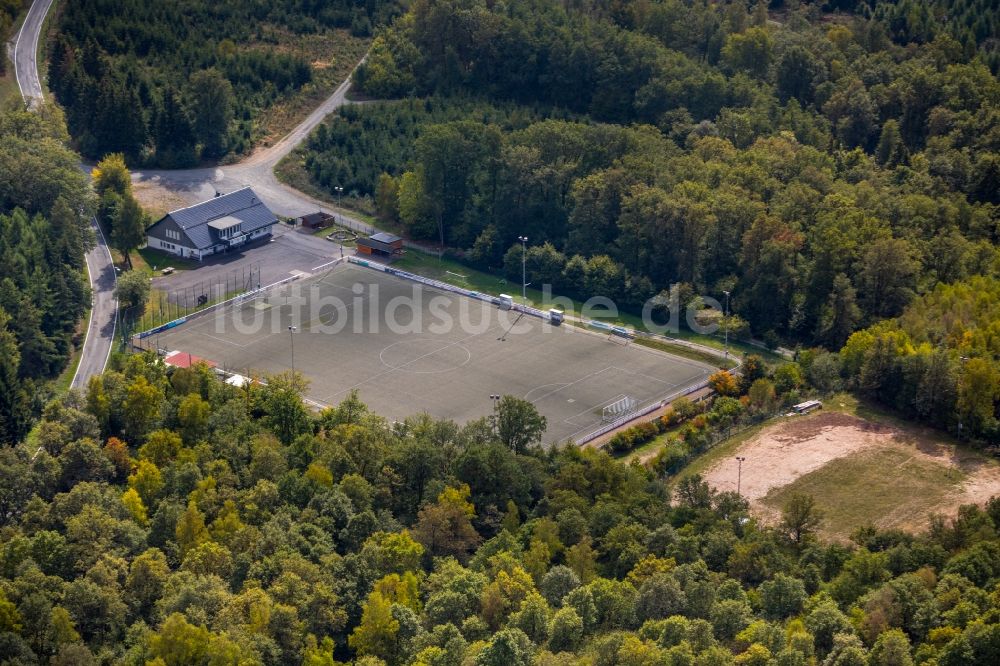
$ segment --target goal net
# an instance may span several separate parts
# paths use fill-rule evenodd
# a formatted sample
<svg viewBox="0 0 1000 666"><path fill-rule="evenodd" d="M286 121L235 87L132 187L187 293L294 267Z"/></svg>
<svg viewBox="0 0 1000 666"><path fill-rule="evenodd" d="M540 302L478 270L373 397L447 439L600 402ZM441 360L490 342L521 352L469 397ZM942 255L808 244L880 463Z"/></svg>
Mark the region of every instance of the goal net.
<svg viewBox="0 0 1000 666"><path fill-rule="evenodd" d="M625 396L602 408L602 422L611 422L617 420L623 416L635 412L638 408L638 400L630 396Z"/></svg>

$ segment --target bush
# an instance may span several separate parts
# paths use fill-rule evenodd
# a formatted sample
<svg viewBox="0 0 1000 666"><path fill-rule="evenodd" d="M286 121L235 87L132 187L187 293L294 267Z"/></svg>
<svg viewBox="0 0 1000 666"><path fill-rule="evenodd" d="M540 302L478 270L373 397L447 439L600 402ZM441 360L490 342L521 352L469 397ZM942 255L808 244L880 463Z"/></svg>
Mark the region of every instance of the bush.
<svg viewBox="0 0 1000 666"><path fill-rule="evenodd" d="M609 440L608 445L611 450L616 453L624 453L636 447L651 441L660 434L661 428L658 419L650 422L643 422L625 429L617 433Z"/></svg>
<svg viewBox="0 0 1000 666"><path fill-rule="evenodd" d="M689 449L693 453L700 453L712 443L713 433L705 421L695 422L693 421L686 425L681 432L681 436Z"/></svg>
<svg viewBox="0 0 1000 666"><path fill-rule="evenodd" d="M672 410L677 413L681 421L685 420L697 414L701 411L699 406L688 398L684 397L679 397L672 404Z"/></svg>
<svg viewBox="0 0 1000 666"><path fill-rule="evenodd" d="M661 476L666 476L675 474L681 470L687 463L689 459L689 451L687 445L677 437L670 440L657 455L652 462L652 466L655 472Z"/></svg>
<svg viewBox="0 0 1000 666"><path fill-rule="evenodd" d="M711 388L719 395L733 397L739 395L739 385L735 377L729 372L725 370L720 370L709 377L708 381Z"/></svg>

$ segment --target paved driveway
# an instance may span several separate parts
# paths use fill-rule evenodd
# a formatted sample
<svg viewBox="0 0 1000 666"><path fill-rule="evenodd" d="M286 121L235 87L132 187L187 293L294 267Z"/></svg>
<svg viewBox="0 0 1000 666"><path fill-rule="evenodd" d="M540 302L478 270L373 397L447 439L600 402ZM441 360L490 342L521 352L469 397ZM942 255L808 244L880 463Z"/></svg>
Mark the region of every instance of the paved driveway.
<svg viewBox="0 0 1000 666"><path fill-rule="evenodd" d="M295 272L309 273L341 255L341 246L316 236L308 235L279 223L272 239L254 243L238 251L211 257L193 269L154 278L153 283L154 288L166 291L171 301L187 307L193 306L198 294L216 290L215 285L233 285L243 283L253 274L253 283L268 285L290 276ZM344 252L354 252L352 247Z"/></svg>

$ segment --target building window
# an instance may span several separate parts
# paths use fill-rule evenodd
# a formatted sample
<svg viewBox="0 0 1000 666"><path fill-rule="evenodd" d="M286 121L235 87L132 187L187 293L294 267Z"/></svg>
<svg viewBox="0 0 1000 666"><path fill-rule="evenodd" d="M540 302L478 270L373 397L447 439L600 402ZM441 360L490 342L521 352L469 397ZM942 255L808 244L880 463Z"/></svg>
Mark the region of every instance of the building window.
<svg viewBox="0 0 1000 666"><path fill-rule="evenodd" d="M227 240L232 238L239 234L240 230L240 226L236 225L231 227L220 230L220 237Z"/></svg>

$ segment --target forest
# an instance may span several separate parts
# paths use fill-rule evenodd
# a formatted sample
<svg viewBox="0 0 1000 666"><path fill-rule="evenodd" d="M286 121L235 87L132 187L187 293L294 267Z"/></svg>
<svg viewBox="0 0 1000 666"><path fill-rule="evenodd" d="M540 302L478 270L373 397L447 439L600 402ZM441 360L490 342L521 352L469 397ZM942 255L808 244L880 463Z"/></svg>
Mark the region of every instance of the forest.
<svg viewBox="0 0 1000 666"><path fill-rule="evenodd" d="M84 272L84 253L93 241L85 213L93 205L87 177L79 168L79 156L66 146L68 140L62 115L54 105L44 105L35 113L14 107L0 111L0 447L21 441L53 392L53 380L64 371L74 349L81 343L77 327L90 302L90 292Z"/></svg>
<svg viewBox="0 0 1000 666"><path fill-rule="evenodd" d="M48 85L67 113L68 127L82 154L96 160L109 153L123 153L132 164L152 164L165 167L189 166L201 159L215 159L248 151L259 137L257 122L278 101L301 89L312 80L312 63L278 45L286 35L305 35L332 28L350 29L354 35L365 36L399 10L394 2L353 3L346 0L283 0L279 2L128 0L82 0L62 4L57 11L57 34L50 47Z"/></svg>
<svg viewBox="0 0 1000 666"><path fill-rule="evenodd" d="M997 407L1000 395L1000 281L995 277L977 276L967 280L939 285L925 296L913 302L900 317L882 322L851 335L840 352L843 374L853 377L852 385L868 397L894 408L909 419L921 421L985 443L1000 443Z"/></svg>
<svg viewBox="0 0 1000 666"><path fill-rule="evenodd" d="M996 76L996 6L981 2L688 3L675 1L564 5L546 0L516 1L499 8L475 1L420 0L376 38L356 83L372 97L406 99L343 109L310 137L303 157L314 184L369 198L383 224L448 250L476 266L520 277L520 234L530 237L527 281L583 298L601 293L636 312L649 298L678 285L686 300L730 292L732 310L755 338L792 347L839 350L853 333L903 315L909 306L938 287L996 276L1000 266L1000 84ZM987 441L998 441L997 351L954 337L946 345L955 379L974 369L959 357L975 357L992 368L985 397L994 415L973 429L951 417L950 430ZM872 389L879 400L898 407L897 397Z"/></svg>
<svg viewBox="0 0 1000 666"><path fill-rule="evenodd" d="M6 44L8 40L14 33L13 29L15 20L16 20L22 7L25 3L21 0L2 0L0 3L0 43ZM0 76L6 75L8 62L5 54L0 54Z"/></svg>
<svg viewBox="0 0 1000 666"><path fill-rule="evenodd" d="M822 518L808 495L794 495L772 527L749 516L747 501L734 492L715 492L696 475L679 480L668 471L624 464L593 448L537 447L528 403L506 396L498 414L461 426L422 415L389 424L353 396L315 415L302 405L303 381L287 373L240 389L220 382L206 366L169 370L153 356L114 357L112 367L86 389L49 402L41 420L21 446L0 448L0 652L9 664L298 665L333 666L339 663L438 666L753 664L869 666L994 664L1000 651L1000 500L932 520L930 531L917 535L859 525L850 543L827 543L816 536Z"/></svg>

